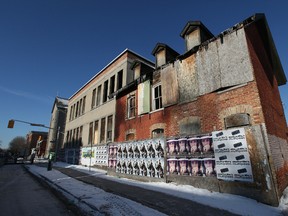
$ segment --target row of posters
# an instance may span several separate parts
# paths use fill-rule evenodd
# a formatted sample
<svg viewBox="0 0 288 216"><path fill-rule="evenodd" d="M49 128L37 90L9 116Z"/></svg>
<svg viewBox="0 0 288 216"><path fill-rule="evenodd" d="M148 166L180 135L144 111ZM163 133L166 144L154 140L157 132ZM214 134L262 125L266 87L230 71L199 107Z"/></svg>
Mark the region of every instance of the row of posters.
<svg viewBox="0 0 288 216"><path fill-rule="evenodd" d="M203 176L216 177L223 180L230 181L238 181L253 182L253 178L250 158L244 128L233 129L211 132L213 134L188 138L171 139L167 140L165 146L164 139L155 139L110 145L108 151L109 155L108 166L115 169L116 172L134 175L163 178L164 162L164 148L166 148L167 164L167 175L194 176Z"/></svg>
<svg viewBox="0 0 288 216"><path fill-rule="evenodd" d="M108 150L109 154L108 165L109 168L115 168L116 172L131 175L136 175L157 178L164 178L164 139L160 138L161 139L152 139L134 142L130 142L114 145L110 145Z"/></svg>

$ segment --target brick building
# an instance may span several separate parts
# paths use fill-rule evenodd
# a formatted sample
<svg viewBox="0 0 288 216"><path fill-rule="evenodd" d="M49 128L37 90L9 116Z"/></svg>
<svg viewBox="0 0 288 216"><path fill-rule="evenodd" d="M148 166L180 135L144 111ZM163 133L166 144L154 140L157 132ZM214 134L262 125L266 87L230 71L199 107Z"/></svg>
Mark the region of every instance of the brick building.
<svg viewBox="0 0 288 216"><path fill-rule="evenodd" d="M66 122L64 145L65 151L65 161L69 163L75 163L90 166L92 165L107 166L106 145L114 141L115 104L116 101L114 97L110 97L108 96L119 90L134 80L134 73L130 68L132 63L136 60L152 66L153 68L153 63L134 52L128 49L126 49L121 53L86 83L68 99L68 110Z"/></svg>
<svg viewBox="0 0 288 216"><path fill-rule="evenodd" d="M288 186L288 145L287 141L288 131L280 96L278 86L286 84L286 78L275 47L265 16L261 14L256 14L215 36L200 22L188 22L180 35L185 41L187 51L183 54L179 54L166 44L158 43L152 52L156 60L156 69L144 62L135 61L131 66L135 77L134 81L110 95L116 97L115 130L115 142L120 145L110 147L111 155L115 155L113 148L127 151L126 147L139 151L138 148L130 147L143 140L164 137L165 147L164 180L177 182L211 190L242 195L273 205L277 205L284 189ZM209 160L212 164L216 165L217 175L188 175L182 174L180 164L184 161L187 167L196 161L199 167ZM214 145L214 152L205 152L203 146L204 140L208 137ZM222 151L221 147L229 144L224 139L244 139L239 142L235 143L233 148ZM189 152L179 154L179 145L183 137L186 146L190 141ZM192 142L196 139L201 148L201 153L192 153ZM171 152L167 144L176 141L178 148L178 153ZM237 165L238 173L232 175L227 172L233 168L232 164ZM170 169L173 162L178 164L176 170ZM236 148L238 144L243 146L245 141L245 148ZM117 155L114 167L119 165ZM221 136L231 132L233 136ZM237 155L233 162L230 157ZM236 162L245 157L246 161ZM120 148L122 144L126 144L125 148ZM242 134L237 138L236 133ZM220 141L224 143L215 145ZM247 172L246 176L241 172ZM222 169L218 168L227 165Z"/></svg>

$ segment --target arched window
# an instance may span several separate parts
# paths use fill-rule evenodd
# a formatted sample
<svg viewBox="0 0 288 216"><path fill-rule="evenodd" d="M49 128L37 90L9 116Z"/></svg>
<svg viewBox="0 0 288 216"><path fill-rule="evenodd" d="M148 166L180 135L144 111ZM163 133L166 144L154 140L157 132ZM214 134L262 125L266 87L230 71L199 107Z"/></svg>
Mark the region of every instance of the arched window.
<svg viewBox="0 0 288 216"><path fill-rule="evenodd" d="M134 140L135 138L135 134L134 133L130 133L126 135L126 141Z"/></svg>
<svg viewBox="0 0 288 216"><path fill-rule="evenodd" d="M164 135L164 129L160 128L156 128L158 129L154 129L152 132L152 138L154 138L163 137Z"/></svg>

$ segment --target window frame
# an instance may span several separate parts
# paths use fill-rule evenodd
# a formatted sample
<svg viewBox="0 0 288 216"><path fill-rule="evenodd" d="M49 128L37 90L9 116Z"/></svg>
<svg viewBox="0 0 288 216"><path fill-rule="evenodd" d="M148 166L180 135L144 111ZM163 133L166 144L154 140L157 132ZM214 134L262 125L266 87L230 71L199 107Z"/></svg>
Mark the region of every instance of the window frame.
<svg viewBox="0 0 288 216"><path fill-rule="evenodd" d="M127 117L128 119L135 118L136 116L136 98L135 94L128 96L127 101ZM133 104L134 102L134 106Z"/></svg>
<svg viewBox="0 0 288 216"><path fill-rule="evenodd" d="M162 97L162 88L161 83L158 83L152 87L152 109L153 111L162 109L163 108ZM158 95L156 98L155 90L158 89L157 92L158 90ZM160 91L159 89L160 87ZM157 105L158 103L158 107Z"/></svg>

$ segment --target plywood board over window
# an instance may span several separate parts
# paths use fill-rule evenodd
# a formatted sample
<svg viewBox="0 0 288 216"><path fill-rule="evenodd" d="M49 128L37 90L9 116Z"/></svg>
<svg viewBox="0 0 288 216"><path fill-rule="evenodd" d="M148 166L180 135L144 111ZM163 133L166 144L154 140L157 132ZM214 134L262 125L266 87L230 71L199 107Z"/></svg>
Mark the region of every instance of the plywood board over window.
<svg viewBox="0 0 288 216"><path fill-rule="evenodd" d="M162 98L162 102L164 107L172 105L178 103L179 95L178 85L177 76L175 69L175 68L171 65L162 70L161 72Z"/></svg>
<svg viewBox="0 0 288 216"><path fill-rule="evenodd" d="M138 115L144 114L150 112L150 80L145 81L145 82L138 85Z"/></svg>

